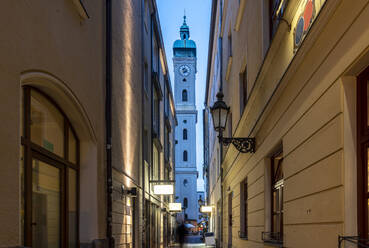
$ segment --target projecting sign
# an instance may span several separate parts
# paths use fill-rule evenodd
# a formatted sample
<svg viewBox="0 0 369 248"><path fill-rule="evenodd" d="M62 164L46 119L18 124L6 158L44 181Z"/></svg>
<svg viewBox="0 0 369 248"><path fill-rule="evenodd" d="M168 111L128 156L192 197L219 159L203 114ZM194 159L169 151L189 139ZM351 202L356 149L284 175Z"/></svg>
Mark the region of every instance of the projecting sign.
<svg viewBox="0 0 369 248"><path fill-rule="evenodd" d="M174 186L171 184L162 184L160 185L155 185L153 186L154 194L157 195L170 195L174 194Z"/></svg>
<svg viewBox="0 0 369 248"><path fill-rule="evenodd" d="M201 206L200 211L200 212L205 213L211 213L212 212L212 208L214 207L211 206Z"/></svg>
<svg viewBox="0 0 369 248"><path fill-rule="evenodd" d="M169 203L169 211L172 212L181 212L182 210L182 204L180 203Z"/></svg>

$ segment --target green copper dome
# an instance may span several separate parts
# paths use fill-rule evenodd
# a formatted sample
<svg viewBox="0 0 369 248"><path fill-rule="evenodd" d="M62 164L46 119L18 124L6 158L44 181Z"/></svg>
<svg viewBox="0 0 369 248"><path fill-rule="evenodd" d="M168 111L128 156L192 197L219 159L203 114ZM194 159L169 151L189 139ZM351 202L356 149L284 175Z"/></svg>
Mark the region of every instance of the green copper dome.
<svg viewBox="0 0 369 248"><path fill-rule="evenodd" d="M174 56L179 57L196 57L196 43L192 40L189 39L190 35L189 28L187 24L186 23L186 16L184 16L184 20L182 25L180 29L180 35L181 39L175 41L173 45L173 50Z"/></svg>

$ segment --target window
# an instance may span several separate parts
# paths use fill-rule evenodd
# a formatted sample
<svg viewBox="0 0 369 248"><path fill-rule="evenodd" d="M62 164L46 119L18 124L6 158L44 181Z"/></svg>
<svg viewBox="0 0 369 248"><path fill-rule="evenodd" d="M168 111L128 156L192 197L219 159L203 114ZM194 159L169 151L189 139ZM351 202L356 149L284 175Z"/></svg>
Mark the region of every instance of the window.
<svg viewBox="0 0 369 248"><path fill-rule="evenodd" d="M165 161L168 162L169 162L170 154L170 142L169 135L170 133L168 129L167 125L164 125L164 153Z"/></svg>
<svg viewBox="0 0 369 248"><path fill-rule="evenodd" d="M248 236L248 187L247 178L241 182L240 185L240 228L239 237L242 238L246 239Z"/></svg>
<svg viewBox="0 0 369 248"><path fill-rule="evenodd" d="M169 118L170 108L170 95L168 87L166 87L165 92L164 105L164 109L165 117L168 118ZM167 84L169 83L166 78L166 82Z"/></svg>
<svg viewBox="0 0 369 248"><path fill-rule="evenodd" d="M187 130L188 129L183 129L183 140L187 140L187 132L188 134Z"/></svg>
<svg viewBox="0 0 369 248"><path fill-rule="evenodd" d="M143 133L144 138L142 139L144 139L143 146L143 156L145 161L148 162L149 160L149 152L148 143L149 145L148 136L148 131L145 129Z"/></svg>
<svg viewBox="0 0 369 248"><path fill-rule="evenodd" d="M240 110L241 116L246 106L248 98L247 97L247 68L246 66L244 70L241 74L240 72Z"/></svg>
<svg viewBox="0 0 369 248"><path fill-rule="evenodd" d="M183 102L187 102L188 100L188 95L187 90L183 90L182 93L182 100Z"/></svg>
<svg viewBox="0 0 369 248"><path fill-rule="evenodd" d="M69 121L59 107L54 104L52 100L41 92L31 87L24 87L23 121L22 148L25 158L22 179L22 195L24 206L22 217L22 224L24 232L24 245L32 247L61 247L63 240L67 240L64 247L73 248L78 246L78 228L79 211L78 207L79 171L79 142L76 134Z"/></svg>
<svg viewBox="0 0 369 248"><path fill-rule="evenodd" d="M183 207L186 208L188 207L188 199L185 197L183 200Z"/></svg>
<svg viewBox="0 0 369 248"><path fill-rule="evenodd" d="M160 99L158 94L156 90L154 90L153 107L153 129L155 133L157 136L158 137L160 133Z"/></svg>
<svg viewBox="0 0 369 248"><path fill-rule="evenodd" d="M188 153L186 149L184 152L183 150L183 161L188 161Z"/></svg>
<svg viewBox="0 0 369 248"><path fill-rule="evenodd" d="M159 178L160 172L159 174L160 166L160 156L158 148L157 149L156 145L153 145L153 169L152 176L153 180L159 180Z"/></svg>
<svg viewBox="0 0 369 248"><path fill-rule="evenodd" d="M232 112L229 112L228 116L227 120L228 119L226 124L227 132L228 137L232 137Z"/></svg>
<svg viewBox="0 0 369 248"><path fill-rule="evenodd" d="M274 36L277 30L281 18L283 17L284 11L286 7L286 0L270 0L270 38L271 40Z"/></svg>
<svg viewBox="0 0 369 248"><path fill-rule="evenodd" d="M149 91L148 72L148 65L145 61L144 66L144 88L146 93L150 92Z"/></svg>
<svg viewBox="0 0 369 248"><path fill-rule="evenodd" d="M283 173L283 152L281 151L272 156L271 161L271 193L272 193L271 200L272 198L271 205L271 231L268 236L267 240L271 242L279 243L283 243L283 188L284 184Z"/></svg>
<svg viewBox="0 0 369 248"><path fill-rule="evenodd" d="M369 152L369 84L369 66L359 75L357 79L358 83L357 88L357 96L358 100L357 113L357 125L358 129L357 132L358 145L357 176L358 186L357 190L358 204L358 233L361 239L368 239L369 221L368 215L369 207L368 209L369 199Z"/></svg>
<svg viewBox="0 0 369 248"><path fill-rule="evenodd" d="M228 41L228 57L232 57L233 56L232 53L232 38L231 29L229 30Z"/></svg>
<svg viewBox="0 0 369 248"><path fill-rule="evenodd" d="M232 247L232 236L233 217L232 213L233 209L232 204L233 196L233 192L232 192L228 194L228 247Z"/></svg>
<svg viewBox="0 0 369 248"><path fill-rule="evenodd" d="M187 81L186 78L182 78L184 79L181 81L186 82Z"/></svg>
<svg viewBox="0 0 369 248"><path fill-rule="evenodd" d="M157 42L156 37L158 37L155 31L155 29L153 26L153 30L152 45L153 43L152 47L153 51L152 57L153 55L152 64L152 71L157 72L159 71L159 51L158 40ZM154 21L153 22L154 24Z"/></svg>
<svg viewBox="0 0 369 248"><path fill-rule="evenodd" d="M183 184L185 187L188 185L188 180L186 179L184 179Z"/></svg>

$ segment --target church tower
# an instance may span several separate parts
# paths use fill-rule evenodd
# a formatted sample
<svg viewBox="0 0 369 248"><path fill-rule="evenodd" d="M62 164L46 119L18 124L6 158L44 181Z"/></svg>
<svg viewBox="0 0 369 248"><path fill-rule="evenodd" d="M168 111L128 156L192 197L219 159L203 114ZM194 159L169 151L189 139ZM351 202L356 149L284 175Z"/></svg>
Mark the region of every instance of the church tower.
<svg viewBox="0 0 369 248"><path fill-rule="evenodd" d="M174 42L173 49L173 54L175 89L175 96L176 114L178 122L175 132L176 141L175 154L175 174L176 182L175 187L176 202L181 202L184 209L184 217L188 220L198 220L197 187L196 147L196 134L197 112L195 104L195 95L196 65L196 45L194 41L189 39L190 35L189 28L186 23L186 16L184 16L183 24L180 29L180 38Z"/></svg>

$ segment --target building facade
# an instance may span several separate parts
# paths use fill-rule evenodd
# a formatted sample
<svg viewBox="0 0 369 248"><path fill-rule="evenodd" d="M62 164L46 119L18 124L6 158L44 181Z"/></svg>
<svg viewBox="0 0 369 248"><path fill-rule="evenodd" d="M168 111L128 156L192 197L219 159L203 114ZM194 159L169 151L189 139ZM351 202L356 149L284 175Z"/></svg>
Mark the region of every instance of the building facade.
<svg viewBox="0 0 369 248"><path fill-rule="evenodd" d="M174 133L176 124L175 109L163 41L157 9L156 1L144 0L142 1L113 1L112 38L113 60L113 102L112 106L113 120L112 150L113 160L113 233L116 247L167 247L171 239L175 222L169 211L168 203L173 201L173 196L154 195L154 181L174 180Z"/></svg>
<svg viewBox="0 0 369 248"><path fill-rule="evenodd" d="M368 164L367 141L367 90L369 58L369 5L368 1L326 0L272 1L219 0L213 1L207 82L206 103L208 116L209 140L209 199L214 208L213 216L222 215L221 227L215 220L215 231L220 229L220 247L340 247L350 247L351 242L358 243L356 236L368 240L367 168ZM209 109L216 100L216 93L222 89L224 100L231 108L224 137L251 137L256 139L256 153L241 153L232 145L221 150L221 178L217 181L216 166L218 143L213 127ZM220 206L212 196L212 187L218 187L221 193Z"/></svg>
<svg viewBox="0 0 369 248"><path fill-rule="evenodd" d="M4 2L0 10L2 23L0 52L2 62L0 68L1 95L0 104L1 117L0 196L0 247L110 247L167 247L172 237L175 219L169 212L168 203L175 201L173 196L153 195L153 180L174 180L174 132L176 124L175 108L155 0L135 1L58 1Z"/></svg>
<svg viewBox="0 0 369 248"><path fill-rule="evenodd" d="M196 45L194 41L189 39L190 35L189 27L186 23L186 16L184 16L184 22L180 29L180 39L175 41L173 47L173 60L175 87L174 95L175 95L176 114L178 122L176 129L176 144L175 148L176 158L176 169L175 173L176 185L176 202L182 203L184 219L197 221L198 217L197 186L196 148L196 134L197 112L195 104L195 88L196 74L197 70L196 65L197 60L196 55Z"/></svg>

